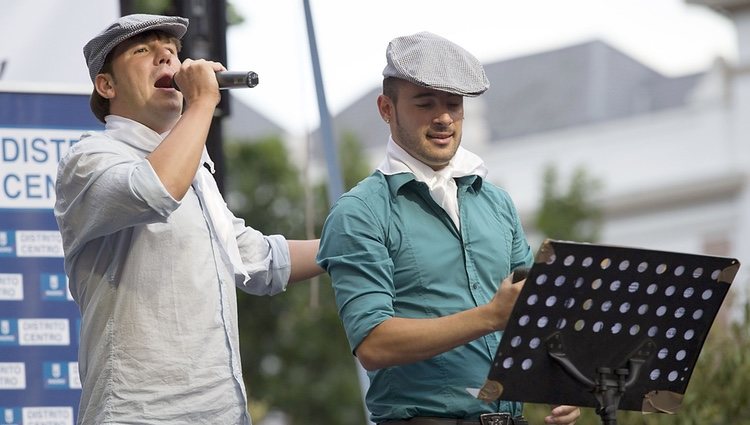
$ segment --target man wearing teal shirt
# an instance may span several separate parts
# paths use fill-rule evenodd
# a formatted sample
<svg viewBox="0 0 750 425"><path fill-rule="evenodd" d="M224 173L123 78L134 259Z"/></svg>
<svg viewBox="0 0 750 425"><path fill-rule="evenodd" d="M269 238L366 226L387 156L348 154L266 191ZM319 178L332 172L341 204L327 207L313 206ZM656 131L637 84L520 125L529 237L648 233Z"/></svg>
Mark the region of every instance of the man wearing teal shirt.
<svg viewBox="0 0 750 425"><path fill-rule="evenodd" d="M464 96L478 96L490 86L480 63L469 52L445 39L425 32L394 39L387 48L382 95L378 97L378 110L391 131L386 157L379 169L338 200L331 211L323 231L318 261L332 277L337 304L352 350L368 372L371 383L366 399L373 421L380 424L501 424L498 413L516 417L521 414L521 404L502 401L486 403L471 395L484 384L503 330L522 286L505 279L515 268L532 264L533 259L516 210L508 194L485 180L487 170L479 157L460 147ZM544 422L552 424L574 424L581 411L573 406L556 406Z"/></svg>

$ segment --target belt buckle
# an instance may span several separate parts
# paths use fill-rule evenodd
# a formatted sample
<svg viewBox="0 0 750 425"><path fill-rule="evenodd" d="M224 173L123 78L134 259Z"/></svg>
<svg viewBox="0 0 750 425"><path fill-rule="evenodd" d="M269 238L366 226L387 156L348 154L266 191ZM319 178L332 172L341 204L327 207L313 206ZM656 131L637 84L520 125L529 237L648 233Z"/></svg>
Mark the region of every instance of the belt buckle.
<svg viewBox="0 0 750 425"><path fill-rule="evenodd" d="M486 413L480 415L479 419L480 425L511 425L511 417L509 413Z"/></svg>

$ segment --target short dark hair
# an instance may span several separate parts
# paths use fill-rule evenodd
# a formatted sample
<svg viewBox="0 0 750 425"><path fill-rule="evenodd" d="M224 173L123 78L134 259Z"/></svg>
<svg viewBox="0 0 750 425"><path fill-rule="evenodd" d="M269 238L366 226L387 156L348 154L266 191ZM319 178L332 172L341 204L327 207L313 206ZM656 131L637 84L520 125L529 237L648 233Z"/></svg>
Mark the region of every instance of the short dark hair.
<svg viewBox="0 0 750 425"><path fill-rule="evenodd" d="M394 104L397 102L397 98L400 79L393 77L386 77L383 81L383 85L382 89L383 95L391 99Z"/></svg>
<svg viewBox="0 0 750 425"><path fill-rule="evenodd" d="M152 38L167 39L175 44L178 52L182 49L181 40L163 31L154 30L138 34L122 42L110 52L107 56L100 72L98 73L109 73L114 78L112 62L115 54L124 43L131 43ZM105 118L110 112L110 104L109 99L103 97L98 93L94 86L90 99L90 108L96 118L104 124Z"/></svg>
<svg viewBox="0 0 750 425"><path fill-rule="evenodd" d="M94 87L90 98L90 109L98 120L103 123L105 122L105 117L109 114L110 106L109 99L103 97L97 92L96 87ZM100 73L108 73L113 75L112 66L112 54L109 54L105 60Z"/></svg>

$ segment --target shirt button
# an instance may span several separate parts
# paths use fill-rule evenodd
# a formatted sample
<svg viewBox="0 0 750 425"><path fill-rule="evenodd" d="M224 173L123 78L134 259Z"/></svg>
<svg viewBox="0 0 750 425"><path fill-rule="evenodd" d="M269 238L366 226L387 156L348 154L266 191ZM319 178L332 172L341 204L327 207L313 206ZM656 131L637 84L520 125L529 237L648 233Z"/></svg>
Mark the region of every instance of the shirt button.
<svg viewBox="0 0 750 425"><path fill-rule="evenodd" d="M479 286L477 283L473 283L475 284L472 284L472 288L474 289L478 289L478 285Z"/></svg>

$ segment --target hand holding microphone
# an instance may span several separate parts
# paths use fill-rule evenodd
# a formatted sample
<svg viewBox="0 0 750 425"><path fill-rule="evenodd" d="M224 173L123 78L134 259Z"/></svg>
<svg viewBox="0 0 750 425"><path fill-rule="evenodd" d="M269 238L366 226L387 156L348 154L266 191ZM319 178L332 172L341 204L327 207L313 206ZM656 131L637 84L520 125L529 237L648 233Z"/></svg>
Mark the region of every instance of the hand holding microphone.
<svg viewBox="0 0 750 425"><path fill-rule="evenodd" d="M243 88L250 88L255 87L259 82L258 74L252 71L247 72L243 71L217 71L215 74L220 89ZM172 81L172 87L178 90L180 90L174 79Z"/></svg>

